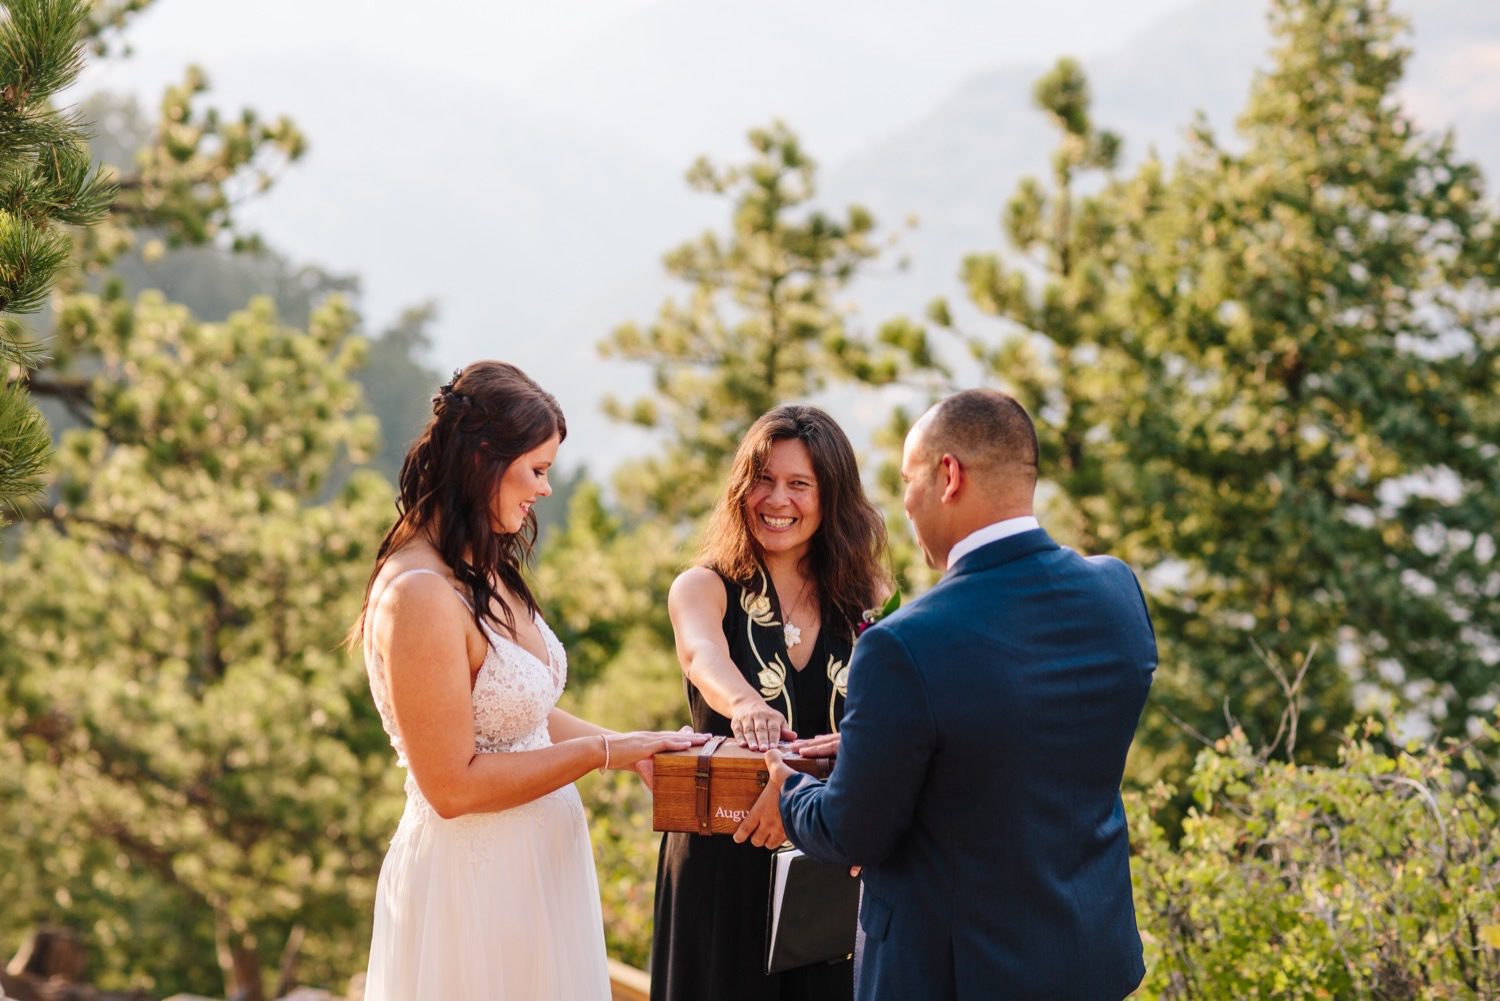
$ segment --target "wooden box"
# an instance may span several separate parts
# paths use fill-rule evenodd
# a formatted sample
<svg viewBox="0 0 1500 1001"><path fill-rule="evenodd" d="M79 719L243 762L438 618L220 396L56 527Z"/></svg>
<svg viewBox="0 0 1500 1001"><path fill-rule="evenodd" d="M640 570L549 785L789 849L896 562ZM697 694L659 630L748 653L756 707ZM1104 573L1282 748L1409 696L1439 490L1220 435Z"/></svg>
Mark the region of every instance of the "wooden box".
<svg viewBox="0 0 1500 1001"><path fill-rule="evenodd" d="M653 830L705 834L731 834L737 829L769 780L764 753L742 748L731 738L715 737L702 746L683 751L658 753L654 757ZM783 750L784 760L791 769L825 779L833 768L833 758L807 758Z"/></svg>

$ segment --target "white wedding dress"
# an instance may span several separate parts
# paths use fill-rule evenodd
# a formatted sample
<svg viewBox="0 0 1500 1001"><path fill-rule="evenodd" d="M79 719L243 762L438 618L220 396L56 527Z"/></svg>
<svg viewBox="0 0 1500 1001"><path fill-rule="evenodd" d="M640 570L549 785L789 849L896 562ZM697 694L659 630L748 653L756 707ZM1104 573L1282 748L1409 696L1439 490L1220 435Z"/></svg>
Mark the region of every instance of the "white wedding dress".
<svg viewBox="0 0 1500 1001"><path fill-rule="evenodd" d="M409 773L405 781L406 807L379 876L364 1001L608 1001L610 991L598 889L585 812L572 783L519 807L444 820L432 809ZM490 647L475 681L471 698L476 752L505 754L550 746L547 717L562 692L566 675L566 653L540 615L537 621L550 655L548 664L486 627ZM406 766L405 745L394 719L383 666L371 644L372 622L366 621L364 654L374 701L401 765Z"/></svg>

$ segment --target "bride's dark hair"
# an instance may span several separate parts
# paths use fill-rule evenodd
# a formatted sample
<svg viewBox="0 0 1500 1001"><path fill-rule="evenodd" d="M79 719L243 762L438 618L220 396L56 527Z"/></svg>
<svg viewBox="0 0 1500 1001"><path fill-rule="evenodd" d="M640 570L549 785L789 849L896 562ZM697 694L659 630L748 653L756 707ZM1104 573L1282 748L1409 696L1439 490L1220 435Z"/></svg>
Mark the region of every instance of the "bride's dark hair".
<svg viewBox="0 0 1500 1001"><path fill-rule="evenodd" d="M486 621L515 637L514 616L506 603L500 602L500 619L491 610L498 580L534 617L539 607L522 574L522 566L530 560L537 532L535 516L529 511L518 533L497 532L492 526L491 505L502 478L512 462L554 437L566 438L566 421L557 401L514 365L497 361L477 361L460 370L432 397L433 415L421 435L411 444L400 471L396 521L381 542L365 592L362 609L350 632L350 645L360 641L373 584L389 556L425 532L457 580L468 590L476 626Z"/></svg>

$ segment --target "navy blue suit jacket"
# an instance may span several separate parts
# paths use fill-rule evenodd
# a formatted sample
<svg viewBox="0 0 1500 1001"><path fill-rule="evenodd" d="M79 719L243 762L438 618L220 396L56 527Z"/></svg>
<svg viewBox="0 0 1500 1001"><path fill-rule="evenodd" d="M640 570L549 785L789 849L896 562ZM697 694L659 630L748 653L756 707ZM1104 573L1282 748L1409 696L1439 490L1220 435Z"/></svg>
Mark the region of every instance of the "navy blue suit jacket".
<svg viewBox="0 0 1500 1001"><path fill-rule="evenodd" d="M1127 565L1108 557L1083 558L1036 529L997 541L963 556L929 592L863 633L854 650L837 764L827 784L799 774L786 782L780 808L789 839L812 858L864 867L860 923L864 942L857 978L859 1001L974 999L1117 1001L1137 987L1145 971L1132 901L1126 821L1119 792L1125 759L1156 665L1155 639L1139 585Z"/></svg>

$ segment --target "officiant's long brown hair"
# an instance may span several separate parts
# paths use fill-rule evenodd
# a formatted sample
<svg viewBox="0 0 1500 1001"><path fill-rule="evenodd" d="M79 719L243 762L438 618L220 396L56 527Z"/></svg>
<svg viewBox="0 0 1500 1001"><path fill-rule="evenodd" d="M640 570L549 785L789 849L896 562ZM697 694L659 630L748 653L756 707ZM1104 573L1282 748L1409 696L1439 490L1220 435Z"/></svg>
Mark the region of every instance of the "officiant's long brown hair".
<svg viewBox="0 0 1500 1001"><path fill-rule="evenodd" d="M502 601L498 620L492 608L497 580L535 617L539 607L521 572L531 558L538 527L534 513L529 512L517 533L496 532L491 521L492 499L510 463L554 437L567 438L566 420L557 401L514 365L497 361L478 361L462 369L432 397L433 414L423 432L410 446L400 471L396 521L381 543L365 592L363 607L347 638L351 647L360 641L372 586L389 556L426 531L446 564L469 593L476 627L486 621L514 637L514 615Z"/></svg>
<svg viewBox="0 0 1500 1001"><path fill-rule="evenodd" d="M887 533L880 513L864 494L852 445L834 419L819 408L803 405L783 405L764 414L752 425L736 451L726 488L711 516L696 562L744 584L755 580L761 569L761 554L751 529L745 500L767 465L771 448L777 441L800 440L809 451L818 488L821 523L811 538L801 570L817 587L823 622L853 629L864 611L882 603L894 586L885 564Z"/></svg>

